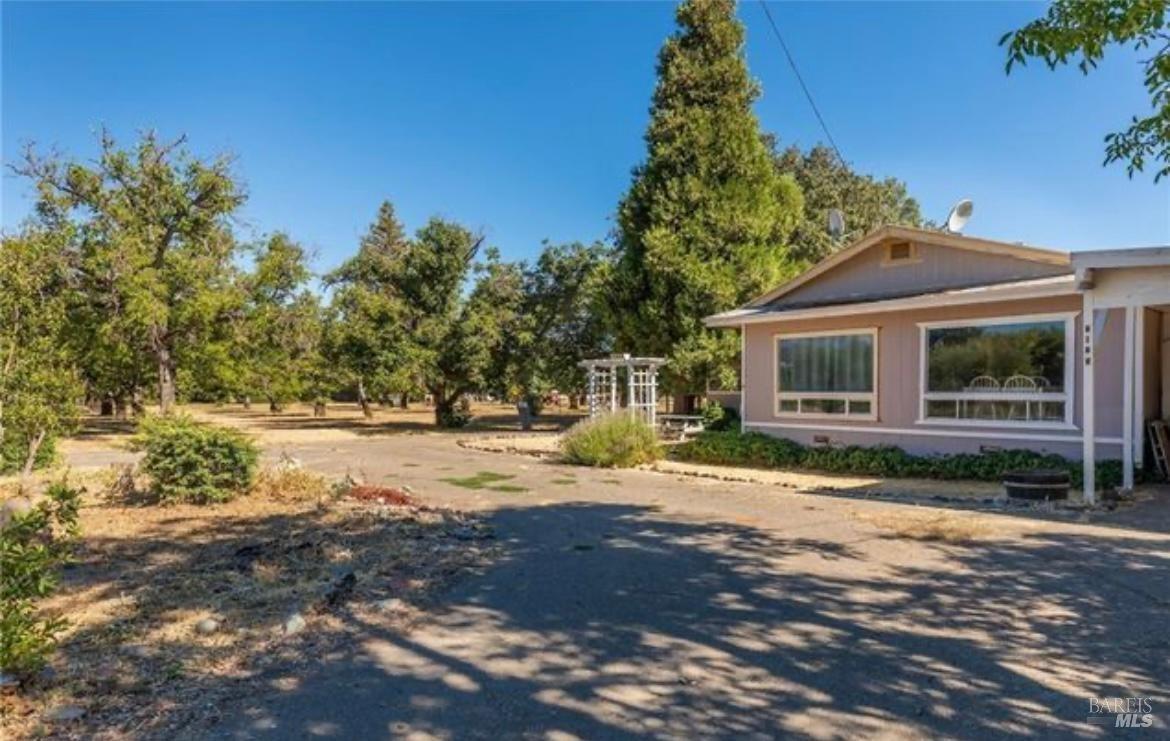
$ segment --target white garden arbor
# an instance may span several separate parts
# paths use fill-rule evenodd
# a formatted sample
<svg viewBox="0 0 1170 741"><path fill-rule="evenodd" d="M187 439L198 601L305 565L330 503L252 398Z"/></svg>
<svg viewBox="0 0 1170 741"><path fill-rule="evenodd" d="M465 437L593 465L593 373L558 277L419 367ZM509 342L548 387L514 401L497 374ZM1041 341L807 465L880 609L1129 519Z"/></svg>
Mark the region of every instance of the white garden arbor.
<svg viewBox="0 0 1170 741"><path fill-rule="evenodd" d="M588 381L588 409L591 417L607 412L614 412L622 408L642 417L652 426L656 424L657 398L657 369L667 362L663 357L635 357L625 354L606 358L583 360L578 365L586 369ZM626 403L623 408L621 401L619 378L623 369L625 373Z"/></svg>

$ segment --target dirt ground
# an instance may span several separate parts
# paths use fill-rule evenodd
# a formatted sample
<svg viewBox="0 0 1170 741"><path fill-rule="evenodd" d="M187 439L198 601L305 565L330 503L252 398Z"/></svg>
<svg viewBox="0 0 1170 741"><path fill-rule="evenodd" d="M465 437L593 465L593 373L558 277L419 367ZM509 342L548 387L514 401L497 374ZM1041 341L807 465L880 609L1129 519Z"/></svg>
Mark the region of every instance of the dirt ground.
<svg viewBox="0 0 1170 741"><path fill-rule="evenodd" d="M92 418L78 437L61 445L66 460L43 480L64 475L85 489L75 561L66 568L60 590L42 605L46 614L65 616L70 624L50 665L20 692L0 691L0 737L134 738L167 736L176 728L201 719L223 698L252 691L260 673L275 668L293 678L304 662L316 660L359 629L408 630L436 590L462 574L485 565L495 549L491 533L473 515L417 502L405 491L379 486L331 488L336 481L302 469L285 472L283 466L265 466L256 492L219 506L160 506L147 502L141 493L114 486L126 462L137 456L129 448L130 425ZM85 717L66 723L49 721L55 713L81 710ZM16 479L9 477L0 486L11 492ZM307 481L312 485L289 491L289 487Z"/></svg>
<svg viewBox="0 0 1170 741"><path fill-rule="evenodd" d="M416 500L455 521L372 520L366 505L344 502L338 510L304 502L207 510L129 508L99 503L87 508L85 557L53 604L84 615L91 643L66 641L45 696L85 707L87 718L63 724L43 720L52 702L36 706L27 722L52 735L160 738L678 738L842 738L1101 738L1110 730L1086 720L1089 698L1145 696L1154 702L1155 732L1165 734L1170 720L1170 661L1158 631L1170 599L1170 498L1161 492L1114 512L978 512L923 497L905 502L812 493L799 486L661 470L614 471L570 467L551 459L474 449L487 436L524 439L504 414L488 428L447 435L394 424L390 410L371 434L360 419L307 429L230 410L197 410L212 418L234 420L260 437L269 463L287 455L333 480L348 475L414 492ZM346 610L312 615L303 634L281 635L282 606L312 603L335 582L338 553L372 574ZM267 573L286 556L236 563L258 543L285 555L322 530L331 534L295 584ZM127 458L116 433L94 433L62 448L78 472ZM126 518L136 518L149 543L109 535ZM209 615L221 616L225 631L202 636L191 626ZM129 709L107 714L104 699L119 686ZM430 547L439 544L450 565L431 570ZM277 588L270 602L249 593L266 579ZM384 614L385 595L405 601ZM942 495L952 484L929 482Z"/></svg>
<svg viewBox="0 0 1170 741"><path fill-rule="evenodd" d="M338 440L393 434L436 432L433 409L418 403L406 409L374 406L372 418L366 419L355 404L331 404L324 418L313 418L311 405L301 404L288 405L281 413L273 414L265 406L253 404L251 410L245 410L239 405L187 405L184 410L198 417L246 430L267 445L278 445L292 442ZM472 403L472 422L458 433L519 432L521 428L515 405L489 403ZM584 410L571 410L567 407L549 408L534 420L533 432L559 431L584 416Z"/></svg>

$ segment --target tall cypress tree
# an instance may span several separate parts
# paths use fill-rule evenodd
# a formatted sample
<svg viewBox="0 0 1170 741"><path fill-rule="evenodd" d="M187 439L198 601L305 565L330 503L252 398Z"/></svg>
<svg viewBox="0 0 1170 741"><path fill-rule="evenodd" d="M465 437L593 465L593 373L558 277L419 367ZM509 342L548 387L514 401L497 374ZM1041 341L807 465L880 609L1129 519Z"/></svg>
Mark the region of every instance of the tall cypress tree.
<svg viewBox="0 0 1170 741"><path fill-rule="evenodd" d="M735 0L685 0L675 11L679 30L668 38L660 52L647 139L648 159L634 170L632 186L619 205L617 235L618 259L614 275L613 322L619 350L670 357L666 378L673 392L700 393L708 381L733 375L739 343L733 333L716 334L702 327L703 316L737 306L777 283L793 271L786 244L802 213L802 194L792 178L777 173L751 107L760 91L747 69L743 51L744 28L735 15Z"/></svg>

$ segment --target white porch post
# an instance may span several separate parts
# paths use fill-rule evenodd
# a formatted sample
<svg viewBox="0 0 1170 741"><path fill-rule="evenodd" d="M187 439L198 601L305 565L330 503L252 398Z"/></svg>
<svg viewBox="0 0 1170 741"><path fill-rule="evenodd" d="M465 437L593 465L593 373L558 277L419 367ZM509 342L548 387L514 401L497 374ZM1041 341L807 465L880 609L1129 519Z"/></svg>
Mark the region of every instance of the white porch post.
<svg viewBox="0 0 1170 741"><path fill-rule="evenodd" d="M1123 366L1123 488L1132 490L1134 483L1134 399L1135 311L1133 305L1127 305L1125 309Z"/></svg>
<svg viewBox="0 0 1170 741"><path fill-rule="evenodd" d="M1095 423L1094 338L1094 301L1092 289L1086 289L1083 294L1082 323L1082 343L1083 365L1082 383L1083 487L1083 497L1086 504L1095 503Z"/></svg>
<svg viewBox="0 0 1170 741"><path fill-rule="evenodd" d="M1135 369L1134 390L1134 460L1135 468L1139 470L1144 468L1145 403L1145 308L1140 305L1134 308L1136 312L1135 331L1135 358L1134 365Z"/></svg>

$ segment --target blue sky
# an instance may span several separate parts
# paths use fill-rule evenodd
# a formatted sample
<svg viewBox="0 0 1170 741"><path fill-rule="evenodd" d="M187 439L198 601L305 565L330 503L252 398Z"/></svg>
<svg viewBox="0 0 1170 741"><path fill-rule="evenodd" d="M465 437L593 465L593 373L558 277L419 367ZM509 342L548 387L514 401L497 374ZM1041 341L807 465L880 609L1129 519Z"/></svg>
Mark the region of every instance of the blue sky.
<svg viewBox="0 0 1170 741"><path fill-rule="evenodd" d="M84 158L93 156L95 128L103 124L128 143L141 128L188 135L197 154L231 150L250 194L239 231L247 237L282 228L317 251L317 267L327 269L351 253L383 198L393 200L410 230L437 213L483 230L508 258L531 257L543 239L587 241L606 237L631 168L644 157L643 138L658 48L674 26L672 3L438 3L426 4L132 3L2 3L2 158L10 163L28 139ZM1155 186L1147 175L1129 181L1122 166L1101 167L1104 135L1148 107L1135 52L1118 50L1091 76L1034 65L1005 77L999 35L1043 13L1043 5L1027 3L775 3L770 6L843 153L860 171L903 178L930 218L942 219L955 199L971 196L977 204L968 234L1071 249L1170 244L1170 183ZM762 126L786 143L811 144L823 138L757 2L746 2L739 11L748 28L747 63L765 91L757 107ZM9 230L29 212L29 186L5 175L2 198L3 226Z"/></svg>

